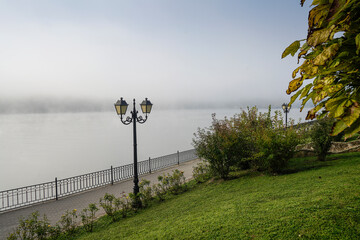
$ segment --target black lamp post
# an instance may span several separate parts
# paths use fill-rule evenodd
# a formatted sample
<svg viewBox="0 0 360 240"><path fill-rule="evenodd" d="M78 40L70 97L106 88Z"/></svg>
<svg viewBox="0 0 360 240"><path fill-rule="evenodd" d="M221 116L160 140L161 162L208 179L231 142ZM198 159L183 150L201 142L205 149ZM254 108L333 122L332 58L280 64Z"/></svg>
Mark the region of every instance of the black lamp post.
<svg viewBox="0 0 360 240"><path fill-rule="evenodd" d="M290 111L291 106L288 104L283 103L282 108L285 114L285 125L287 129L287 115Z"/></svg>
<svg viewBox="0 0 360 240"><path fill-rule="evenodd" d="M133 192L136 200L134 203L134 207L136 208L140 208L141 206L141 202L138 197L139 189L138 183L139 181L138 177L137 156L137 149L136 126L136 122L140 123L141 124L145 123L148 117L148 114L150 114L152 108L152 104L147 98L140 104L143 114L145 114L145 118L142 117L144 116L137 116L138 112L135 107L135 99L133 99L133 111L131 111L131 117L129 116L124 120L125 117L122 116L126 114L126 113L128 105L126 101L121 97L121 99L117 101L114 105L117 113L120 117L121 122L126 125L133 123L133 135L134 157L134 185Z"/></svg>

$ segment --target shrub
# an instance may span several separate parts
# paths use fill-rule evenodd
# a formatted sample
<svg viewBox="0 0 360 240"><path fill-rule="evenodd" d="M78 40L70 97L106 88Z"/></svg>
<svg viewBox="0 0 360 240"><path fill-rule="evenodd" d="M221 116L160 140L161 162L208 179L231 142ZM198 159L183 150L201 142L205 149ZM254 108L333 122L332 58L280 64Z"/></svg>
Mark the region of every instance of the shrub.
<svg viewBox="0 0 360 240"><path fill-rule="evenodd" d="M103 198L100 199L100 205L104 210L107 215L111 217L112 221L114 221L114 223L117 219L117 214L119 210L120 204L121 204L120 199L116 198L113 194L110 194L106 193Z"/></svg>
<svg viewBox="0 0 360 240"><path fill-rule="evenodd" d="M130 201L130 196L132 193L128 194L130 195L128 196L127 197L124 191L122 194L122 196L119 200L119 206L120 210L119 210L122 217L123 218L127 217L128 213L131 211L131 207L132 205Z"/></svg>
<svg viewBox="0 0 360 240"><path fill-rule="evenodd" d="M174 169L171 174L168 173L158 177L159 183L160 181L161 188L164 193L178 194L182 192L186 191L186 187L185 180L184 172L178 170L178 169Z"/></svg>
<svg viewBox="0 0 360 240"><path fill-rule="evenodd" d="M8 240L25 239L41 239L56 238L60 233L60 231L59 226L54 226L56 227L51 226L45 214L43 217L43 219L39 219L39 212L37 211L30 215L26 218L20 218L19 220L19 224L13 233L12 234L11 232L7 238Z"/></svg>
<svg viewBox="0 0 360 240"><path fill-rule="evenodd" d="M66 211L65 214L62 215L60 220L59 223L61 226L62 231L66 233L67 234L72 234L75 232L77 223L76 221L77 215L77 209L73 209L72 211Z"/></svg>
<svg viewBox="0 0 360 240"><path fill-rule="evenodd" d="M192 172L194 180L198 183L202 183L205 182L210 179L211 176L210 169L209 165L204 162L200 162L200 163L193 167L193 171Z"/></svg>
<svg viewBox="0 0 360 240"><path fill-rule="evenodd" d="M155 184L152 186L152 190L155 195L156 198L160 201L164 201L165 199L166 194L167 192L165 188L164 190L164 186L162 184L158 183L159 184ZM162 176L159 176L159 178L162 179Z"/></svg>
<svg viewBox="0 0 360 240"><path fill-rule="evenodd" d="M186 191L187 189L187 187L185 179L184 172L177 169L176 169L172 171L172 175L168 174L167 175L166 177L169 179L169 192L176 195Z"/></svg>
<svg viewBox="0 0 360 240"><path fill-rule="evenodd" d="M147 207L149 204L149 203L153 197L153 190L150 185L150 181L146 180L147 179L142 179L139 184L140 198L142 202L143 207Z"/></svg>
<svg viewBox="0 0 360 240"><path fill-rule="evenodd" d="M226 120L217 120L214 113L212 117L213 119L212 124L209 128L201 129L199 128L196 134L194 134L193 144L198 156L205 159L209 164L212 173L224 179L228 177L230 171L230 167L237 165L241 166L241 161L250 157L253 144L251 137L247 134L245 132L239 131L235 128L232 120L224 119Z"/></svg>
<svg viewBox="0 0 360 240"><path fill-rule="evenodd" d="M321 161L325 161L326 157L331 146L333 137L331 136L330 135L331 129L334 122L334 120L328 118L324 118L315 122L315 123L312 129L311 128L310 136L312 140L314 150L317 156L317 159Z"/></svg>
<svg viewBox="0 0 360 240"><path fill-rule="evenodd" d="M185 179L184 172L180 171L177 169L172 171L172 174L169 174L169 173L158 176L158 179L159 183L152 186L152 191L155 195L156 198L160 201L166 200L165 199L166 195L169 194L179 194L187 190L187 187Z"/></svg>
<svg viewBox="0 0 360 240"><path fill-rule="evenodd" d="M269 172L275 173L279 173L287 167L289 161L294 155L295 151L295 147L300 143L300 139L298 134L292 129L280 130L271 129L273 130L268 131L264 137L258 142L260 150L258 156L258 164L259 170L263 170Z"/></svg>
<svg viewBox="0 0 360 240"><path fill-rule="evenodd" d="M81 217L84 228L86 231L91 232L93 231L93 228L95 219L95 215L98 210L99 210L96 205L97 204L92 203L88 205L88 208L83 209L81 213Z"/></svg>
<svg viewBox="0 0 360 240"><path fill-rule="evenodd" d="M210 173L221 177L222 178L227 178L231 169L235 167L240 167L240 169L247 169L251 167L261 171L280 172L286 167L289 160L293 155L295 150L296 145L300 143L302 133L298 130L293 129L292 127L285 129L282 117L280 111L275 111L275 115L271 117L271 107L270 105L267 113L259 113L256 107L245 110L229 119L217 120L214 115L212 125L206 129L199 129L193 140L193 144L197 152L198 156L203 158L209 163Z"/></svg>

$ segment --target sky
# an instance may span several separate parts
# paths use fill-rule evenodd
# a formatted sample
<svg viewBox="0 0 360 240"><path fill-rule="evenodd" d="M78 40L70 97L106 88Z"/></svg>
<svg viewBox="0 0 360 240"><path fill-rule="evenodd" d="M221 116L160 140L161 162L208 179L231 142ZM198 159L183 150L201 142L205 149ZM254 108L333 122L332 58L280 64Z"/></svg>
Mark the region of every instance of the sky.
<svg viewBox="0 0 360 240"><path fill-rule="evenodd" d="M73 100L83 106L88 101L94 104L112 104L122 96L129 102L135 97L139 102L146 97L160 107L217 107L262 105L270 103L279 106L284 102L288 102L290 97L285 93L293 71L297 66L297 57L281 59L282 51L292 42L306 37L309 6L300 7L299 0L264 0L252 1L230 0L101 0L0 0L0 109L21 101L29 103L48 102L62 103L66 106L71 106Z"/></svg>

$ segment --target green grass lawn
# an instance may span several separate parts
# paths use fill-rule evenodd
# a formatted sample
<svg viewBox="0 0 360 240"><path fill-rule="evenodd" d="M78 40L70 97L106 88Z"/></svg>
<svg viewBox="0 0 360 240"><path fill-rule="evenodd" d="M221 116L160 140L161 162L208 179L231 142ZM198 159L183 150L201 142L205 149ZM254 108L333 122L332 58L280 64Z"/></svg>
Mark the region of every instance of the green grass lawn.
<svg viewBox="0 0 360 240"><path fill-rule="evenodd" d="M238 178L226 181L216 181L196 186L189 191L181 195L172 197L164 202L153 204L150 208L142 210L135 215L112 224L107 217L103 217L98 222L94 233L79 233L74 239L204 239L360 239L360 153L350 153L330 156L327 162L318 162L313 158L301 158L293 159L286 174L274 176L264 175L253 172L242 172Z"/></svg>

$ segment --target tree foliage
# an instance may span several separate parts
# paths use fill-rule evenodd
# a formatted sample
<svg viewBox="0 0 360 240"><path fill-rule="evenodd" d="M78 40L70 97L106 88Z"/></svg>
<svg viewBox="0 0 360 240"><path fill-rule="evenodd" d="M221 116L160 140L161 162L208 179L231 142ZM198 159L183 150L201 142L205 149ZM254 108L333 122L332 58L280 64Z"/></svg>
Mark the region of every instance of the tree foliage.
<svg viewBox="0 0 360 240"><path fill-rule="evenodd" d="M310 10L308 18L308 34L306 39L296 41L286 48L282 55L282 59L290 54L293 56L298 52L298 60L303 59L302 64L293 71L292 76L293 80L288 85L287 94L295 93L291 98L290 105L297 99L302 100L302 110L309 99L315 105L308 113L306 119L313 119L318 116L320 118L326 116L337 119L332 130L332 134L336 135L341 132L345 132L345 137L349 137L360 131L360 55L360 0L313 0L312 4L313 8ZM301 0L302 7L306 0ZM312 80L311 82L305 83L305 80Z"/></svg>
<svg viewBox="0 0 360 240"><path fill-rule="evenodd" d="M329 151L332 144L333 137L331 136L330 135L331 127L333 123L333 120L328 118L323 118L316 122L313 128L311 129L310 136L312 140L312 144L315 152L319 161L325 161L326 157L327 156Z"/></svg>
<svg viewBox="0 0 360 240"><path fill-rule="evenodd" d="M250 156L253 144L250 137L244 133L239 131L233 126L232 121L226 120L217 120L214 113L212 124L209 128L202 129L198 128L198 133L194 134L193 144L199 157L206 159L209 163L210 170L215 175L224 179L228 178L230 171L230 167L237 165L245 158Z"/></svg>
<svg viewBox="0 0 360 240"><path fill-rule="evenodd" d="M210 173L225 179L228 178L231 168L247 169L252 168L259 171L264 171L274 173L279 173L286 168L289 159L293 156L296 145L300 143L302 132L291 127L285 129L283 120L279 111L275 111L275 115L271 117L271 106L267 113L260 113L256 107L253 107L236 114L231 119L218 120L213 115L213 121L211 126L207 128L198 130L193 140L193 144L196 150L198 156L203 158L209 163Z"/></svg>

